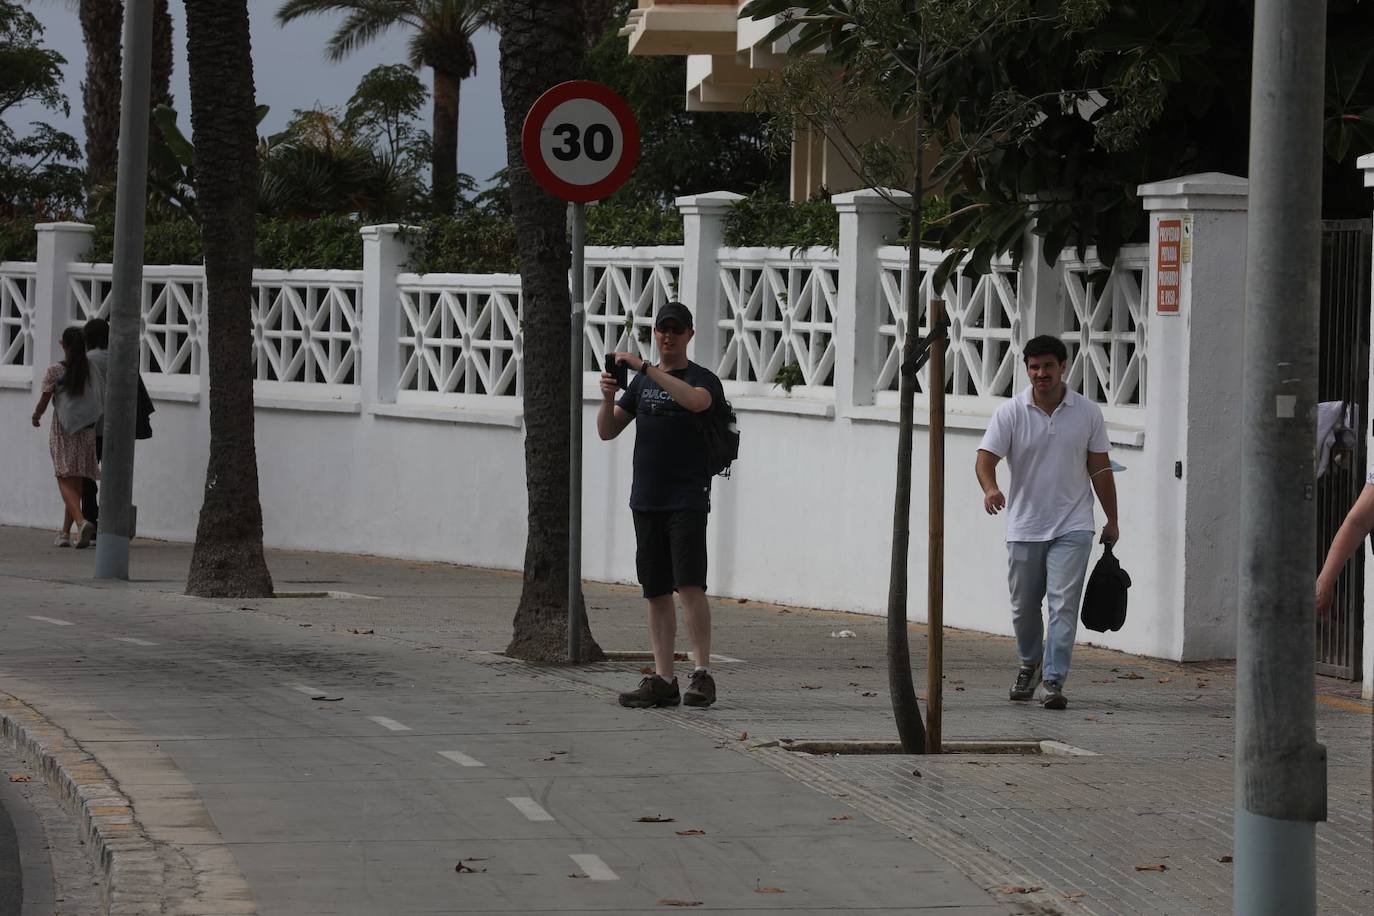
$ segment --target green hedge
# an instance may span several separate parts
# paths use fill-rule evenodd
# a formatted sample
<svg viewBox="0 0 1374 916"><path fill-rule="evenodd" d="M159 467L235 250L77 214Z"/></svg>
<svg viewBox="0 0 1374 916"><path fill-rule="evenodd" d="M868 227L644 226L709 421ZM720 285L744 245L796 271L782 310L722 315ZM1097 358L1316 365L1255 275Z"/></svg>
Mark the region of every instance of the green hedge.
<svg viewBox="0 0 1374 916"><path fill-rule="evenodd" d="M29 219L0 221L0 261L36 261L37 239L33 221Z"/></svg>
<svg viewBox="0 0 1374 916"><path fill-rule="evenodd" d="M726 219L724 239L726 245L736 247L756 247L799 248L822 246L837 250L839 242L839 223L837 211L828 200L789 202L766 190L745 197L732 207Z"/></svg>

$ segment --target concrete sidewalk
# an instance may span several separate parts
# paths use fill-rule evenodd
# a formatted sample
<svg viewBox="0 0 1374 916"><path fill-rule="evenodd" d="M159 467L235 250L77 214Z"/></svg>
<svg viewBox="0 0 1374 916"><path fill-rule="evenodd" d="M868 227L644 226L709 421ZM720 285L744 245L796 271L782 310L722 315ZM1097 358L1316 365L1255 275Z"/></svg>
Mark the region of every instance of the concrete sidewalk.
<svg viewBox="0 0 1374 916"><path fill-rule="evenodd" d="M644 711L641 715L712 737L723 750L747 755L912 838L989 892L990 902L1025 913L1230 913L1234 677L1230 664L1179 665L1080 646L1067 690L1071 706L1058 714L1005 699L1014 664L1010 640L954 630L946 632L945 739L1054 739L1092 755L811 756L774 747L776 739L893 738L883 659L883 622L877 618L731 601L715 606L715 651L728 658L715 666L721 701L709 710ZM440 656L459 656L500 673L556 684L613 704L613 692L635 684L640 663L626 662L574 668L529 666L502 657L521 583L518 574L363 557L271 551L268 558L279 593L296 595L263 601L206 602L225 610L294 624L301 633L390 641ZM1369 913L1374 907L1370 862L1370 708L1349 686L1319 678L1318 737L1329 747L1330 821L1318 828L1320 910L1324 913ZM93 552L54 550L47 532L0 527L0 575L90 587ZM632 588L589 584L587 596L593 634L607 650L644 650L643 602ZM140 541L135 544L129 585L98 585L124 602L182 590L190 545ZM922 678L924 632L912 626L913 657ZM953 595L946 619L958 622L958 599Z"/></svg>

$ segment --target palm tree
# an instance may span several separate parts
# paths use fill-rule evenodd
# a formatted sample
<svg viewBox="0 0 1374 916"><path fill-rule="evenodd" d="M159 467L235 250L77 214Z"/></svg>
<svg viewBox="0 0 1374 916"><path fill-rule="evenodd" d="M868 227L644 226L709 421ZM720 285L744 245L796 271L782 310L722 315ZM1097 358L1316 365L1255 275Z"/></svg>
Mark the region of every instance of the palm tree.
<svg viewBox="0 0 1374 916"><path fill-rule="evenodd" d="M87 185L91 190L112 181L117 165L122 76L121 43L124 6L122 0L79 0L78 9L86 55L85 78L81 85L83 100L83 125L86 133ZM170 83L173 65L172 27L167 0L154 0L152 63L152 106L171 104Z"/></svg>
<svg viewBox="0 0 1374 916"><path fill-rule="evenodd" d="M214 597L271 597L274 587L263 556L261 508L255 446L250 310L258 185L257 122L247 0L185 0L196 192L201 218L207 290L210 423L210 452L204 496L187 584L187 594Z"/></svg>
<svg viewBox="0 0 1374 916"><path fill-rule="evenodd" d="M347 16L325 45L328 59L338 61L393 26L406 26L413 30L409 43L409 63L414 67L429 66L433 72L432 150L431 154L433 199L436 212L452 213L457 193L458 134L461 81L475 73L477 61L471 38L479 29L494 22L499 0L287 0L276 15L282 25L307 15L341 12Z"/></svg>
<svg viewBox="0 0 1374 916"><path fill-rule="evenodd" d="M520 264L523 307L525 444L528 504L528 528L522 592L514 621L514 635L506 654L530 660L556 662L566 659L567 635L570 430L568 378L571 366L568 339L570 304L568 277L570 262L564 205L539 188L525 166L520 137L526 111L547 88L577 76L584 42L581 9L566 0L504 0L501 18L501 91L504 104L511 202ZM591 637L584 610L581 614L581 661L601 660L605 655Z"/></svg>

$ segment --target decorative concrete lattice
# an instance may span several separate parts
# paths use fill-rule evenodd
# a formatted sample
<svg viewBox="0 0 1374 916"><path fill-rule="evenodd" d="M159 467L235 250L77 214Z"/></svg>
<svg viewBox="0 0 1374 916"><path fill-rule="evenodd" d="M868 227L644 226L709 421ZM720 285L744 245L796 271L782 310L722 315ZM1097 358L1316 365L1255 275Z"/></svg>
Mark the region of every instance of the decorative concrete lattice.
<svg viewBox="0 0 1374 916"><path fill-rule="evenodd" d="M0 265L0 366L31 366L33 357L33 341L32 325L34 308L34 291L36 279L36 265L30 263L8 262Z"/></svg>
<svg viewBox="0 0 1374 916"><path fill-rule="evenodd" d="M681 248L665 249L632 249L599 256L596 248L588 251L585 266L586 347L584 353L584 367L589 371L600 371L605 353L632 352L652 361L658 358L652 332L654 318L662 305L677 298L682 266Z"/></svg>
<svg viewBox="0 0 1374 916"><path fill-rule="evenodd" d="M1124 247L1109 271L1089 248L1086 259L1065 258L1060 261L1063 272L1063 339L1069 351L1069 369L1066 379L1070 388L1101 404L1114 407L1140 407L1145 404L1146 352L1146 319L1142 297L1148 263L1147 246Z"/></svg>
<svg viewBox="0 0 1374 916"><path fill-rule="evenodd" d="M511 275L412 275L398 277L400 312L400 367L398 392L428 392L494 396L520 396L523 388L519 367L522 350L520 277Z"/></svg>
<svg viewBox="0 0 1374 916"><path fill-rule="evenodd" d="M255 377L263 381L356 385L359 381L361 294L361 273L314 271L256 271L254 277L254 299L252 307Z"/></svg>
<svg viewBox="0 0 1374 916"><path fill-rule="evenodd" d="M140 330L140 372L165 375L196 375L200 373L201 344L199 337L199 324L204 313L205 283L203 270L198 268L149 266L144 268ZM70 313L73 320L82 321L95 317L110 319L112 280L112 265L78 265L70 271Z"/></svg>
<svg viewBox="0 0 1374 916"><path fill-rule="evenodd" d="M835 318L838 307L838 262L819 249L791 259L784 250L722 252L718 266L723 304L720 321L722 347L717 373L724 380L772 384L785 366L795 366L801 377L793 383L813 387L832 386L835 360Z"/></svg>
<svg viewBox="0 0 1374 916"><path fill-rule="evenodd" d="M950 322L945 367L945 387L950 396L1003 398L1012 394L1024 339L1017 273L1008 259L997 259L987 274L975 277L953 275L941 293ZM906 337L904 298L908 274L905 250L889 249L880 260L882 271L878 304L876 391L898 391L900 358ZM922 250L917 301L920 324L916 332L923 337L930 332L930 301L936 297L932 279L944 253ZM929 391L928 365L917 374L917 392Z"/></svg>

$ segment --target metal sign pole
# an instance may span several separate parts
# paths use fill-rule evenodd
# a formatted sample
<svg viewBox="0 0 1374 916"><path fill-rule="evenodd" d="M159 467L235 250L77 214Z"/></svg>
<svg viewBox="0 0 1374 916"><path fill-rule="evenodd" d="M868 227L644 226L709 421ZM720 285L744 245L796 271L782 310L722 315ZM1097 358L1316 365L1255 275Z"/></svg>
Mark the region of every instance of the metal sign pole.
<svg viewBox="0 0 1374 916"><path fill-rule="evenodd" d="M580 660L581 650L582 457L584 332L585 317L584 294L585 204L577 202L569 204L571 228L572 270L571 296L572 304L570 352L570 462L568 601L568 661L574 665Z"/></svg>

